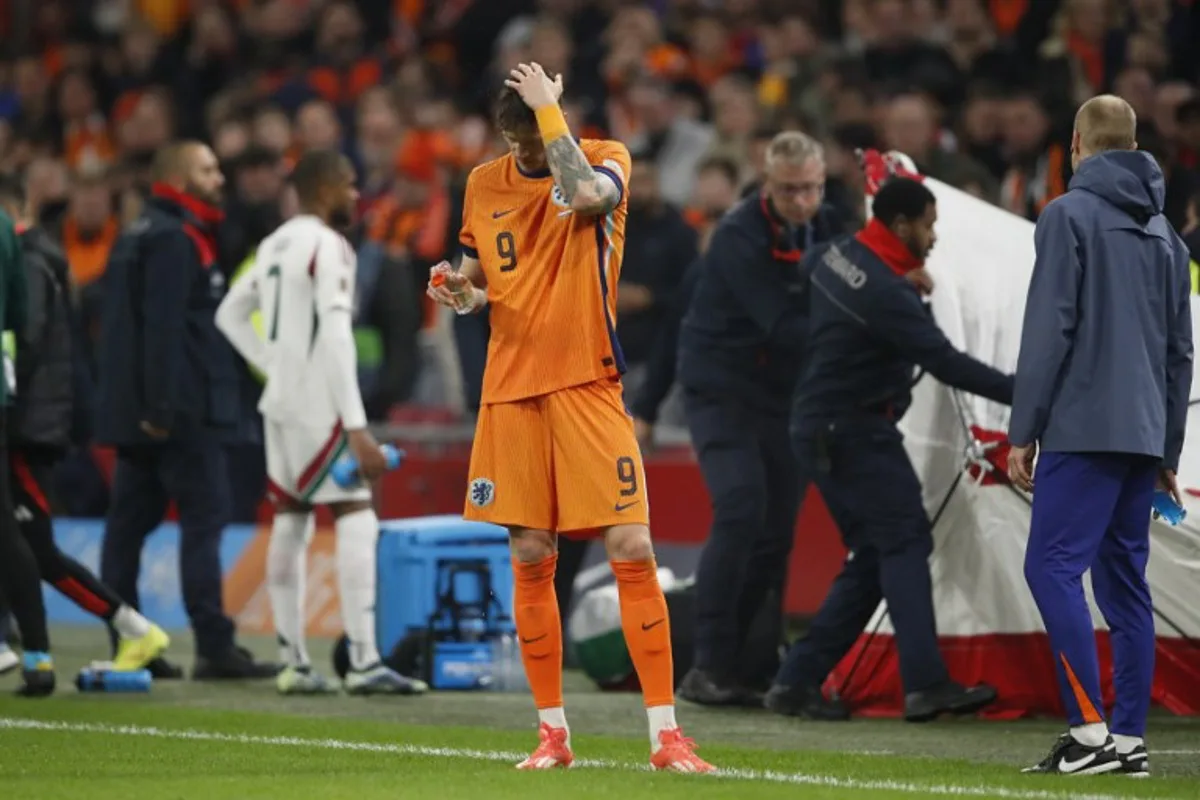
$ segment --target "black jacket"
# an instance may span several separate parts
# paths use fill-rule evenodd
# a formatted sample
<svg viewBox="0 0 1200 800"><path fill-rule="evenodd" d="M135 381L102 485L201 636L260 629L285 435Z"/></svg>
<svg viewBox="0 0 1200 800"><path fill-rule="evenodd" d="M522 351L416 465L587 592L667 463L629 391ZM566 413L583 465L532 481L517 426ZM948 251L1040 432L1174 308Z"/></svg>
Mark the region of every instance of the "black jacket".
<svg viewBox="0 0 1200 800"><path fill-rule="evenodd" d="M646 362L646 378L628 408L634 417L653 423L657 421L659 410L675 383L677 368L677 359L682 321L690 305L700 273L702 258L698 258L687 267L680 282L668 299L664 317Z"/></svg>
<svg viewBox="0 0 1200 800"><path fill-rule="evenodd" d="M691 302L680 329L677 378L686 389L717 396L734 397L770 413L785 413L798 375L808 326L807 303L807 279L800 267L804 250L829 240L843 231L840 221L831 210L823 206L810 224L795 230L776 217L764 195L756 193L742 199L719 222L701 264Z"/></svg>
<svg viewBox="0 0 1200 800"><path fill-rule="evenodd" d="M805 435L838 418L865 414L899 421L911 403L911 391L919 367L947 385L1010 405L1014 379L956 349L937 325L912 284L901 275L918 265L907 249L881 222L873 221L856 236L842 238L813 253L805 264L809 275L811 324L806 349L804 373L796 387L791 424L793 435Z"/></svg>
<svg viewBox="0 0 1200 800"><path fill-rule="evenodd" d="M215 326L215 312L226 291L226 279L216 263L217 249L214 233L221 213L191 198L156 184L141 217L115 242L106 272L98 365L100 380L96 410L97 440L107 445L133 445L154 442L140 428L143 421L168 431L173 441L216 435L226 441L238 436L239 392L234 351Z"/></svg>
<svg viewBox="0 0 1200 800"><path fill-rule="evenodd" d="M68 291L69 269L63 251L49 235L36 227L26 230L20 237L28 291L28 313L25 327L17 335L15 367L17 386L10 431L10 443L15 448L34 446L65 450L71 442L73 415L73 380L72 325Z"/></svg>

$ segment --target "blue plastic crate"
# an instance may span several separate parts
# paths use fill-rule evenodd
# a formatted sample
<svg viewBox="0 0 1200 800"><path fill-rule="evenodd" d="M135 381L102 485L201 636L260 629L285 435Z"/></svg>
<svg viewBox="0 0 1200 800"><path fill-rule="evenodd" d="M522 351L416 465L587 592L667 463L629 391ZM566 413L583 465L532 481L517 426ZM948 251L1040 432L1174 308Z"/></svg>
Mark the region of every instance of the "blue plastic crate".
<svg viewBox="0 0 1200 800"><path fill-rule="evenodd" d="M492 590L506 619L497 627L510 632L514 629L512 621L513 579L507 530L491 524L467 521L452 515L383 521L378 548L378 576L376 614L377 642L382 653L388 654L397 643L414 629L426 629L437 605L437 583L440 564L484 560L490 567ZM467 574L456 579L454 589L455 599L461 603L480 603L479 582Z"/></svg>
<svg viewBox="0 0 1200 800"><path fill-rule="evenodd" d="M431 683L433 688L439 690L463 690L484 689L489 687L493 668L492 650L490 642L437 642L433 648Z"/></svg>

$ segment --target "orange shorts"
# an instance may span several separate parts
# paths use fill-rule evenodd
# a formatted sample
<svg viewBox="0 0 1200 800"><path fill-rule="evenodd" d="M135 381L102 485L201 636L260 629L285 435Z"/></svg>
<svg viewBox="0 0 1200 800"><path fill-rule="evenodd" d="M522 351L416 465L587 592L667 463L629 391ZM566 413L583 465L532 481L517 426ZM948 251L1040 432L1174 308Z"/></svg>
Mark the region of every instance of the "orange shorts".
<svg viewBox="0 0 1200 800"><path fill-rule="evenodd" d="M648 503L642 459L630 416L625 409L620 382L601 380L518 401L481 406L472 451L464 518L507 526L562 532L602 529L621 524L649 524Z"/></svg>

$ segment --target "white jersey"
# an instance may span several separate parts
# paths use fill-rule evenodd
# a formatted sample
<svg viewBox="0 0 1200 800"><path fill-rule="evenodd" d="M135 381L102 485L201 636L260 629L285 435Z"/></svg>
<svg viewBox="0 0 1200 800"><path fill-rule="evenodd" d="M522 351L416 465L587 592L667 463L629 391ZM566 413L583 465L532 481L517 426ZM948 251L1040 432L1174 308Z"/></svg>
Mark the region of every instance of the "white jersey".
<svg viewBox="0 0 1200 800"><path fill-rule="evenodd" d="M258 408L267 420L280 424L329 431L336 427L347 431L363 427L366 421L357 382L357 362L351 322L355 284L356 256L348 241L313 215L302 215L289 220L261 243L250 271L234 284L217 315L217 324L246 359L266 376L266 384ZM249 318L255 308L261 311L261 332L255 333Z"/></svg>

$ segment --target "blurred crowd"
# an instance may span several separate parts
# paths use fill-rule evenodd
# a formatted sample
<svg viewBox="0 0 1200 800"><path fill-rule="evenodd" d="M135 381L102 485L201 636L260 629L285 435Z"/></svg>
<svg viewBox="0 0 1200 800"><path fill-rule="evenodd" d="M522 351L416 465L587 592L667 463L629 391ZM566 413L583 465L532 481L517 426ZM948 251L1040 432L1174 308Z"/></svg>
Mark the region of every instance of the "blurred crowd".
<svg viewBox="0 0 1200 800"><path fill-rule="evenodd" d="M1070 180L1069 136L1075 108L1094 93L1115 92L1129 101L1139 115L1139 145L1159 158L1168 177L1167 214L1179 230L1196 238L1200 166L1200 4L1189 0L393 0L11 0L0 7L0 32L9 46L0 57L0 169L24 177L31 221L52 234L67 253L82 319L94 330L100 312L97 288L114 238L139 214L153 150L171 139L194 137L213 143L227 180L220 263L233 280L260 240L295 209L285 185L289 166L305 149L337 147L351 157L361 177L360 219L353 239L359 251L359 349L369 416L376 420L462 416L477 405L487 318L446 319L427 305L422 291L431 265L455 254L464 178L473 165L504 150L489 121L488 104L513 64L532 60L565 77L567 118L578 135L625 141L635 158L618 333L635 370L663 324L664 306L718 218L756 183L765 144L780 129L802 129L825 142L828 167L826 201L851 221L861 215L862 184L854 149L879 146L907 152L923 172L1033 220Z"/></svg>

